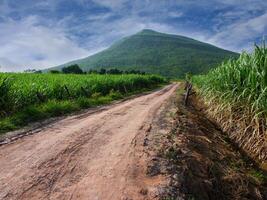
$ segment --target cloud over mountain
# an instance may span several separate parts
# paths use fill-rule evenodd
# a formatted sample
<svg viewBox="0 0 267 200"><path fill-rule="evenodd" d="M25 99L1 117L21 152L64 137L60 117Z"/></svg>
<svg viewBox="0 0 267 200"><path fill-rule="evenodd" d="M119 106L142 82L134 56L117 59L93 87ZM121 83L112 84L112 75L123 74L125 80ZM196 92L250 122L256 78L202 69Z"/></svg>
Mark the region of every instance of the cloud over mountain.
<svg viewBox="0 0 267 200"><path fill-rule="evenodd" d="M215 0L214 1L202 0L195 1L189 0L172 0L164 1L142 0L131 1L129 0L76 0L69 1L59 0L42 0L44 1L24 0L22 4L20 0L2 0L0 3L0 42L1 46L0 53L0 70L23 70L26 68L45 68L90 55L107 47L115 41L125 36L133 34L145 28L149 28L162 32L184 35L231 50L240 51L247 49L255 42L259 42L262 37L267 33L267 1L261 0L227 0L223 1Z"/></svg>

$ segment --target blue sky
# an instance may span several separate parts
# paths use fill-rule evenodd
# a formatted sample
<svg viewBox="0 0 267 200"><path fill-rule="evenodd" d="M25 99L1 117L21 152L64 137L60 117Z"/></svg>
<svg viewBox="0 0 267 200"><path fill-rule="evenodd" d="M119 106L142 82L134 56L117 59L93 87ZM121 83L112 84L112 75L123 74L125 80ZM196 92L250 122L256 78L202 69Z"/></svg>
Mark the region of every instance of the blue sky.
<svg viewBox="0 0 267 200"><path fill-rule="evenodd" d="M250 50L254 42L259 42L263 36L267 34L267 0L134 0L22 0L0 0L0 71L20 71L29 68L41 69L90 55L106 48L114 42L122 37L130 35L146 28L153 29L157 31L176 34L183 35L216 45L223 48L235 51Z"/></svg>

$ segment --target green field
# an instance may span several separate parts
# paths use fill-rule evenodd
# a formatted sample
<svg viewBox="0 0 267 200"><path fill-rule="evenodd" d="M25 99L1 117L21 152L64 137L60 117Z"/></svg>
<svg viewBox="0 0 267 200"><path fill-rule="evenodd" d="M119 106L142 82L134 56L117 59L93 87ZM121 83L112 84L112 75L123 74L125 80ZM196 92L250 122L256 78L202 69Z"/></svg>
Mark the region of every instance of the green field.
<svg viewBox="0 0 267 200"><path fill-rule="evenodd" d="M29 122L38 120L71 112L82 108L86 108L110 102L115 99L118 99L131 94L154 88L166 82L164 78L154 75L136 75L132 74L124 75L76 75L72 74L68 75L64 74L26 74L20 73L16 74L12 73L0 73L0 132L16 129L17 127L25 125Z"/></svg>
<svg viewBox="0 0 267 200"><path fill-rule="evenodd" d="M256 46L253 53L242 53L238 60L230 60L222 64L217 68L212 70L206 75L202 75L193 77L193 82L197 87L199 92L204 98L208 105L209 111L223 126L240 145L250 152L257 156L261 161L267 158L266 152L267 114L267 49L264 44L261 46Z"/></svg>

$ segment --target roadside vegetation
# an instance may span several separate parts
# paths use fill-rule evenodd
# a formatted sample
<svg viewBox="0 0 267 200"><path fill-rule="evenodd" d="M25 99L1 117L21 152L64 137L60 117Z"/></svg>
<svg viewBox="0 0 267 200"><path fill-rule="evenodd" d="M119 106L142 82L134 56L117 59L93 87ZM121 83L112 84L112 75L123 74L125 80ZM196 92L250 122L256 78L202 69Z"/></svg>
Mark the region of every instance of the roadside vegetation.
<svg viewBox="0 0 267 200"><path fill-rule="evenodd" d="M243 52L237 60L230 60L222 64L217 68L212 70L206 75L193 76L193 81L196 86L198 93L203 97L208 109L208 113L210 114L221 124L225 131L229 133L231 138L239 144L239 146L248 152L255 158L266 163L267 157L267 85L267 49L265 43L260 46L256 46L252 53Z"/></svg>
<svg viewBox="0 0 267 200"><path fill-rule="evenodd" d="M105 104L114 100L122 98L129 95L158 87L161 84L166 83L165 79L159 76L153 75L145 75L131 74L113 75L85 74L81 75L75 74L56 74L12 73L0 73L0 133L16 129L29 123L34 121L64 114L79 110L83 108L88 108L98 105Z"/></svg>

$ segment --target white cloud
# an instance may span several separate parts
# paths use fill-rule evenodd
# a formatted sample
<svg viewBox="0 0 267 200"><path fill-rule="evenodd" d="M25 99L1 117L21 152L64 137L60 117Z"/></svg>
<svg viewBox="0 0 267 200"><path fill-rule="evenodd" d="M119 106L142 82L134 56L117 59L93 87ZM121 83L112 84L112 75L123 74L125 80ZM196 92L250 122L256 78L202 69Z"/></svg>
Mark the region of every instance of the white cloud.
<svg viewBox="0 0 267 200"><path fill-rule="evenodd" d="M109 19L112 15L113 17L113 14L111 13L102 13L104 14L99 14L89 15L86 19L90 21L101 21Z"/></svg>
<svg viewBox="0 0 267 200"><path fill-rule="evenodd" d="M94 0L92 1L100 5L113 9L118 9L124 6L124 4L129 0L111 0L113 1L109 0ZM85 1L87 0L83 0L81 1Z"/></svg>
<svg viewBox="0 0 267 200"><path fill-rule="evenodd" d="M235 50L245 49L249 49L253 44L254 41L250 41L253 39L258 36L258 37L263 36L266 34L267 26L267 13L266 13L256 17L252 18L248 20L235 22L225 27L222 27L220 31L216 34L207 40L210 42L214 44L216 44L223 47L229 47Z"/></svg>
<svg viewBox="0 0 267 200"><path fill-rule="evenodd" d="M184 35L228 49L240 51L240 48L248 48L250 42L266 33L267 14L255 17L266 10L267 5L266 1L260 0L224 0L226 1L215 0L211 2L207 0L170 0L166 1L144 0L137 0L133 1L125 0L75 0L71 1L57 0L45 0L36 2L32 0L28 0L18 6L13 7L7 3L10 0L0 0L0 66L0 70L22 70L26 68L42 68L61 64L74 59L82 58L105 48L121 38L135 33L143 29L148 28L163 32ZM205 14L213 13L217 9L219 13L210 19L204 16L194 21L192 18L195 14L190 10L197 9ZM63 1L66 7L74 5L73 8L63 9ZM77 2L81 9L76 9ZM178 20L181 16L184 20ZM95 6L100 9L94 10ZM13 20L8 17L14 16Z"/></svg>
<svg viewBox="0 0 267 200"><path fill-rule="evenodd" d="M169 17L174 18L178 18L183 16L183 13L181 12L176 12L172 11L174 12L169 12L168 15Z"/></svg>
<svg viewBox="0 0 267 200"><path fill-rule="evenodd" d="M123 37L131 35L143 29L153 29L157 31L164 32L173 33L177 32L175 28L166 24L161 23L153 22L149 19L136 16L127 16L129 17L122 18L110 22L98 20L92 21L91 20L90 25L86 26L85 24L75 27L74 32L90 32L91 34L86 40L88 41L86 45L88 49L93 49L98 50L98 48L104 48L109 46L116 41Z"/></svg>
<svg viewBox="0 0 267 200"><path fill-rule="evenodd" d="M80 47L74 42L69 39L64 32L65 31L58 28L50 29L44 26L38 24L38 17L31 16L19 21L14 21L10 19L7 22L0 24L0 42L1 46L0 51L0 66L2 66L1 71L18 71L24 70L28 68L37 68L39 69L64 63L64 62L83 57L87 56L91 53L85 49Z"/></svg>

